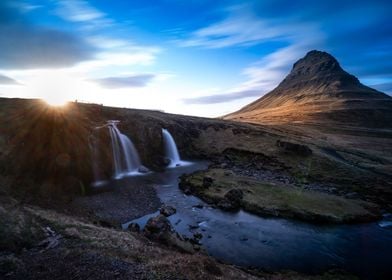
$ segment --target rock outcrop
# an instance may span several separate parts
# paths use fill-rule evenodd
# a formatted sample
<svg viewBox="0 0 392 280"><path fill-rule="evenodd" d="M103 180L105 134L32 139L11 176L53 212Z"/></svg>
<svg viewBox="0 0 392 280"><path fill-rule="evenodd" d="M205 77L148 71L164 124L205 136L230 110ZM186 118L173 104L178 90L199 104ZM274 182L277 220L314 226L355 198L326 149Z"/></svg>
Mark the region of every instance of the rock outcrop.
<svg viewBox="0 0 392 280"><path fill-rule="evenodd" d="M165 215L160 214L158 216L150 218L145 226L143 230L144 235L151 240L159 242L169 246L175 247L175 248L188 253L195 253L195 248L193 244L181 236L175 231L170 222Z"/></svg>

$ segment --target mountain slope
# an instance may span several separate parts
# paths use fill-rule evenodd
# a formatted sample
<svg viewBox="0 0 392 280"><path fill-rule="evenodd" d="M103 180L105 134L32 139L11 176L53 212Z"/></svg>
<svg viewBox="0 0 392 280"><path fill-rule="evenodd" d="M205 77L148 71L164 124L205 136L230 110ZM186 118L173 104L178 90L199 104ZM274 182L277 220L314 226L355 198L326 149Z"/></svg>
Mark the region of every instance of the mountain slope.
<svg viewBox="0 0 392 280"><path fill-rule="evenodd" d="M305 57L296 62L288 76L273 90L259 99L237 111L224 117L228 119L258 123L276 123L299 122L307 123L318 122L342 122L365 126L380 127L390 126L392 119L392 97L362 84L356 77L343 70L336 59L328 53L314 50L307 53Z"/></svg>

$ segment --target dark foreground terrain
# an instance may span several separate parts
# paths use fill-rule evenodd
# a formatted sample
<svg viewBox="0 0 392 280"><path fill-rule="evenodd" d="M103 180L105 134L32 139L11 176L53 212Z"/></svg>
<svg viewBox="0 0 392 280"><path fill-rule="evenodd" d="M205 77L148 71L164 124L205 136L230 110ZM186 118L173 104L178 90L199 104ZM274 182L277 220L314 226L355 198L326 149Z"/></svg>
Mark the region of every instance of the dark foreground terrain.
<svg viewBox="0 0 392 280"><path fill-rule="evenodd" d="M253 270L249 271L218 263L201 252L189 254L146 239L143 234L121 231L120 223L156 211L160 205L154 190L135 185L131 195L119 192L105 192L97 194L91 184L94 180L91 148L94 129L105 124L107 120L119 120L119 129L131 138L140 154L143 164L155 172L164 171L165 165L161 128L167 128L175 138L182 158L208 160L211 164L208 170L183 177L181 187L185 192L194 194L226 211L236 211L240 208L261 215L284 217L320 223L344 223L365 222L379 219L383 213L392 212L392 181L391 177L392 157L392 129L387 127L377 129L353 126L335 126L307 124L256 125L223 120L209 119L167 114L155 111L134 110L104 107L99 105L70 103L65 108L52 108L38 100L0 99L0 171L1 175L0 234L0 273L10 279L81 279L85 278L154 279L304 279L340 279L348 276L341 272L327 272L322 276L306 276L291 272L267 273ZM109 134L103 129L97 136L100 153L98 180L110 179L113 171ZM230 191L241 196L240 201L228 195Z"/></svg>

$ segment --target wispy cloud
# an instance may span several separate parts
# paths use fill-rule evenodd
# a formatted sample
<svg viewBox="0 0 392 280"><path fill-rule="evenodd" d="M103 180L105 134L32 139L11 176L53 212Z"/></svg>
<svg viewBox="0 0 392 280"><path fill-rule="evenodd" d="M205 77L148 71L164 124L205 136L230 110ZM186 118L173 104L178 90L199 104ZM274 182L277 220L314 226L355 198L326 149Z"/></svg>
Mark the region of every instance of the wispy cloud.
<svg viewBox="0 0 392 280"><path fill-rule="evenodd" d="M304 25L283 23L276 20L266 19L258 17L252 10L252 6L249 4L245 4L226 8L227 14L223 20L213 23L210 25L199 29L193 32L186 38L179 41L181 46L186 47L191 47L220 48L236 46L250 46L273 40L290 40L293 33L299 32L298 28L303 30L305 27Z"/></svg>
<svg viewBox="0 0 392 280"><path fill-rule="evenodd" d="M242 83L233 88L226 93L214 94L195 98L183 99L185 103L199 104L216 103L223 103L250 97L255 97L259 98L277 86L282 79L287 75L292 64L306 53L309 46L305 46L301 43L297 43L285 48L282 48L266 56L243 70L242 73L247 79Z"/></svg>
<svg viewBox="0 0 392 280"><path fill-rule="evenodd" d="M243 91L233 92L216 94L205 96L190 98L184 98L182 101L187 104L211 104L224 103L239 99L247 98L252 97L256 97L260 96L260 91L258 90L245 90Z"/></svg>
<svg viewBox="0 0 392 280"><path fill-rule="evenodd" d="M14 79L4 75L0 74L0 85L22 85L19 82Z"/></svg>
<svg viewBox="0 0 392 280"><path fill-rule="evenodd" d="M83 62L76 66L79 70L87 71L85 72L101 69L106 67L117 66L146 65L150 65L154 63L158 53L162 52L159 47L151 46L141 46L125 40L102 36L94 36L86 38L88 42L99 50L93 59Z"/></svg>
<svg viewBox="0 0 392 280"><path fill-rule="evenodd" d="M59 6L56 10L56 14L66 20L76 22L82 22L95 20L104 18L105 14L92 6L86 1L82 0L61 0L57 2Z"/></svg>
<svg viewBox="0 0 392 280"><path fill-rule="evenodd" d="M288 72L292 64L311 49L318 48L323 45L324 36L312 22L294 22L287 21L283 24L277 19L267 19L261 18L254 14L248 5L242 5L229 8L227 17L221 21L195 31L191 34L190 38L186 39L181 42L181 46L195 46L209 48L220 48L238 46L249 46L272 41L283 41L287 46L274 50L249 66L242 70L241 74L245 77L245 81L230 89L222 93L216 93L206 96L183 99L185 103L201 104L214 103L222 103L250 97L260 97L278 85L278 84Z"/></svg>
<svg viewBox="0 0 392 280"><path fill-rule="evenodd" d="M23 13L27 13L32 11L43 7L42 5L32 4L26 1L21 1L19 2L15 1L11 3L10 2L11 7L14 7L18 9Z"/></svg>
<svg viewBox="0 0 392 280"><path fill-rule="evenodd" d="M154 79L155 75L151 74L138 74L138 75L119 77L108 77L97 79L95 79L91 80L97 83L102 87L112 89L124 88L143 87L147 86L148 83L153 79Z"/></svg>

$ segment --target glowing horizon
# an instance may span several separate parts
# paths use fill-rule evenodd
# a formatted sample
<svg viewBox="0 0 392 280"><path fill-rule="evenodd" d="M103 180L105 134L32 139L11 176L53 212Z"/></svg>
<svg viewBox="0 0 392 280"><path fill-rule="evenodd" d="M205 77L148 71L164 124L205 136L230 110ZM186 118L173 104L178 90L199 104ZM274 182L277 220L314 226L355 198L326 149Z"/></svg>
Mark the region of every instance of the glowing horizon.
<svg viewBox="0 0 392 280"><path fill-rule="evenodd" d="M390 48L391 31L387 28L392 5L389 1L358 1L355 6L339 1L331 1L327 4L300 1L294 4L289 1L256 1L213 3L206 1L192 1L185 5L177 1L159 0L153 4L140 1L108 3L104 1L90 0L48 1L28 0L18 1L4 0L0 5L0 86L0 97L40 98L55 103L78 100L82 102L94 103L117 107L160 110L165 112L212 117L220 116L234 111L253 101L274 88L289 71L293 63L312 49L325 50L335 56L346 70L359 77L363 83L387 93L392 93L392 60ZM292 7L284 10L280 7Z"/></svg>

